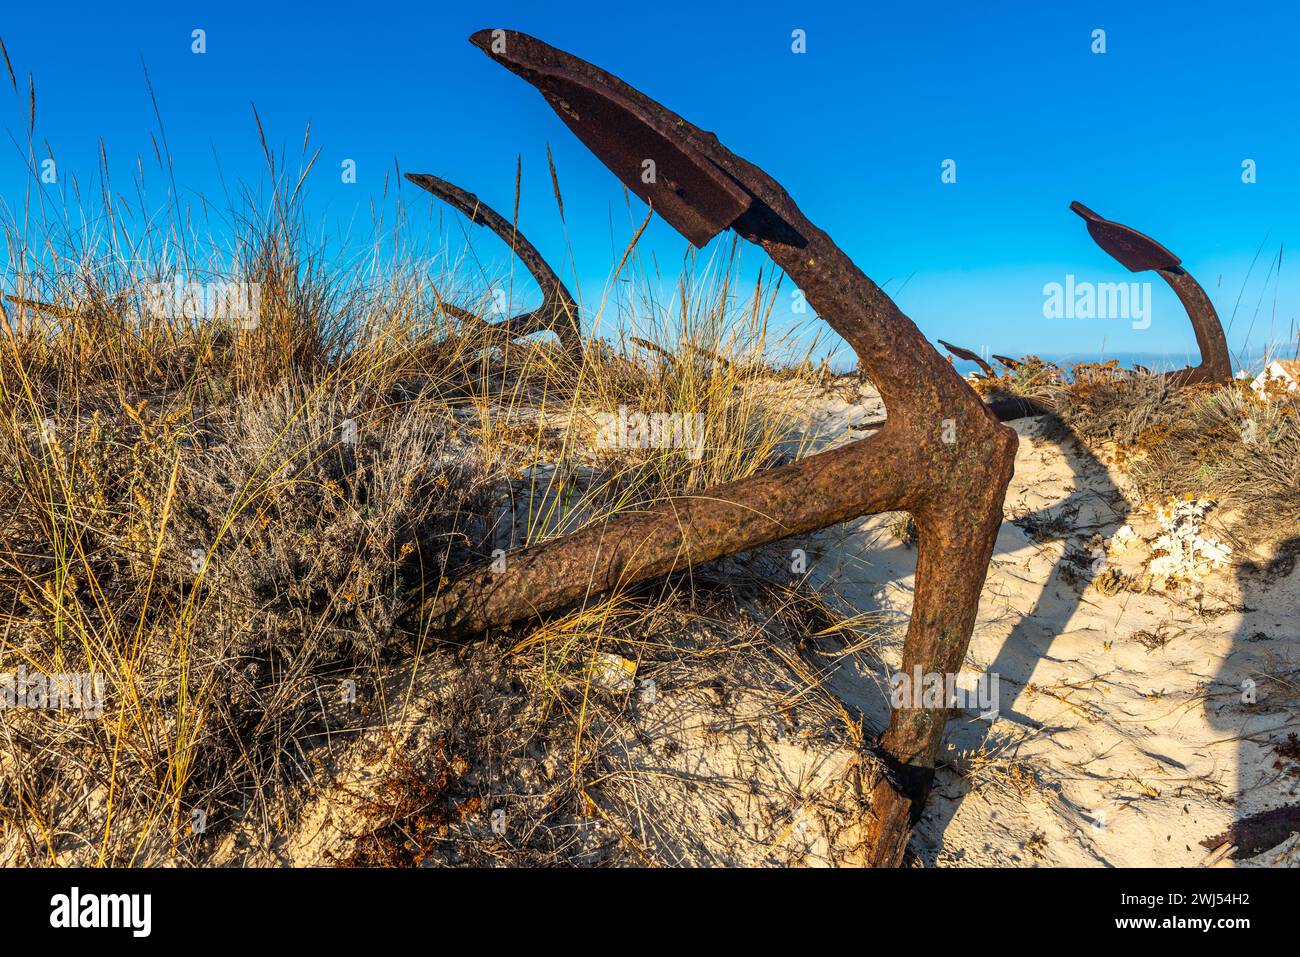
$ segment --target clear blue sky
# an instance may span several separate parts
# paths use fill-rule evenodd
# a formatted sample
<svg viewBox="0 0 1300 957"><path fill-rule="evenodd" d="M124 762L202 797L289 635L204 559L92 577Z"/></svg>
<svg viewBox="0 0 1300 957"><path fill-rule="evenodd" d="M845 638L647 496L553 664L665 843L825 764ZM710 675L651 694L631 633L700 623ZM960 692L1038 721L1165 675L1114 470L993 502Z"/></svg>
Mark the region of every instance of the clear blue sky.
<svg viewBox="0 0 1300 957"><path fill-rule="evenodd" d="M141 68L147 66L157 95L183 203L222 195L222 183L257 182L265 168L248 104L255 101L270 142L296 160L306 123L323 153L309 184L312 219L332 235L370 221L370 205L394 170L437 173L509 213L517 152L524 156L523 230L577 285L592 306L632 229L618 182L569 133L536 92L465 41L482 26L521 29L605 67L719 137L734 151L768 169L869 275L886 286L927 335L998 352L1177 352L1192 347L1191 331L1171 293L1156 279L1152 327L1136 331L1124 320L1043 319L1043 285L1073 273L1080 281L1128 280L1131 276L1097 249L1067 205L1075 198L1164 242L1206 286L1227 323L1240 296L1229 342L1240 350L1253 320L1252 345L1288 339L1300 308L1300 281L1285 257L1279 279L1266 276L1280 245L1292 247L1300 229L1300 70L1296 66L1300 18L1293 3L681 3L384 3L141 3L8 4L0 23L20 89L0 91L0 197L19 206L26 174L27 73L36 77L38 159L51 144L64 190L71 174L93 183L102 136L116 186L129 185L138 153L145 158L150 200L165 204L167 184L152 163L151 135L158 127ZM686 243L658 220L645 237L663 269L676 269ZM567 224L559 223L545 166L548 141L560 170ZM477 241L479 256L506 256L486 234ZM340 163L356 160L358 183L340 182ZM1256 160L1258 182L1242 184L1242 160ZM190 52L194 28L206 30L207 53ZM957 183L941 183L943 160L957 161ZM806 30L807 53L791 52L793 29ZM1106 30L1106 53L1091 53L1093 29Z"/></svg>

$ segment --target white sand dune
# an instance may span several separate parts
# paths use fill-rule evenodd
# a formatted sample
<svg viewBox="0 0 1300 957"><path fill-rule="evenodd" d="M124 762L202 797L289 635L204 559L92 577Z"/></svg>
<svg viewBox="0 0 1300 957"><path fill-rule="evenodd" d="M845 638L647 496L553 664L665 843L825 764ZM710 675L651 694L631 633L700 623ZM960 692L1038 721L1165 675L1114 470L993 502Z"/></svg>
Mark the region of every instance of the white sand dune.
<svg viewBox="0 0 1300 957"><path fill-rule="evenodd" d="M1044 419L1015 422L1021 441L1001 529L966 662L970 686L981 672L998 676L999 714L991 723L969 713L952 719L947 734L948 759L912 845L923 861L941 866L990 865L1195 866L1207 861L1202 840L1225 831L1237 818L1300 800L1299 768L1270 747L1300 727L1300 699L1293 682L1300 664L1300 576L1292 561L1266 571L1271 555L1239 556L1233 567L1209 575L1199 588L1106 595L1089 585L1090 571L1065 560L1066 552L1085 553L1095 533L1107 538L1127 522L1147 540L1157 535L1152 516L1138 509L1122 473L1100 461L1071 438L1053 439ZM884 609L904 620L910 608L916 554L887 531L888 518L875 516L829 532L816 577L858 611ZM888 719L879 670L868 676L843 669L832 684L844 700L859 705L879 727ZM858 403L829 402L821 421L832 425L878 417L878 401L868 392ZM1062 540L1035 542L1020 525L1060 517L1067 531ZM1136 574L1150 550L1139 546L1111 559L1113 564ZM889 667L899 665L902 625L882 655ZM1255 704L1243 703L1243 681L1255 681Z"/></svg>
<svg viewBox="0 0 1300 957"><path fill-rule="evenodd" d="M1107 594L1093 586L1087 555L1095 536L1109 537L1127 522L1148 542L1158 531L1121 474L1040 418L1015 423L1022 440L963 678L997 676L997 715L960 712L949 723L945 759L911 849L926 866L1229 866L1235 861L1201 844L1250 814L1300 802L1300 747L1287 758L1276 749L1300 723L1300 573L1295 562L1247 552L1195 585ZM630 701L607 746L619 786L592 790L600 811L574 828L614 828L645 862L702 866L839 865L856 863L864 814L855 748L816 719L844 705L844 714L861 714L868 734L888 722L886 680L899 659L914 583L915 552L890 531L891 516L872 516L803 540L814 581L848 613L870 613L886 622L880 647L847 648L829 639L820 646L823 702L775 668L728 672L726 693L667 689L650 705ZM393 680L389 701L407 705L403 724L361 738L332 768L332 781L272 848L250 846L237 829L216 857L227 864L320 864L346 853L356 826L356 796L383 778L374 756L381 738L414 755L442 706L441 677L426 670ZM861 438L884 413L875 391L840 384L830 394L798 396L799 412L810 413L819 445ZM1140 543L1110 557L1111 566L1139 577L1151 549ZM1300 838L1291 838L1249 863L1298 865ZM1243 681L1254 681L1255 702L1243 702Z"/></svg>

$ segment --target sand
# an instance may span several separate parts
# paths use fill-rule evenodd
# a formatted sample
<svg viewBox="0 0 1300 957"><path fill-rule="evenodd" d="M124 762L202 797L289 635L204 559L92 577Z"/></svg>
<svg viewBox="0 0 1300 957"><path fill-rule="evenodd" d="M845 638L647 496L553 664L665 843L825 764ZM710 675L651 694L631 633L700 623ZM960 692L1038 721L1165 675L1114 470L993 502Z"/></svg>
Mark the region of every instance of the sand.
<svg viewBox="0 0 1300 957"><path fill-rule="evenodd" d="M1070 438L1057 438L1050 422L1036 418L1013 423L1021 438L1005 513L966 661L966 686L982 673L998 676L999 710L993 721L966 712L951 720L946 736L947 760L911 847L922 862L939 866L1198 866L1212 859L1201 841L1226 831L1237 818L1300 801L1300 762L1280 756L1274 747L1300 728L1300 572L1293 561L1273 562L1269 547L1235 556L1231 566L1174 589L1104 594L1091 584L1091 571L1065 559L1087 551L1096 534L1108 539L1126 522L1147 542L1159 531L1120 472ZM822 584L862 611L882 608L901 620L881 657L897 668L914 579L915 553L887 531L888 519L876 515L835 530L817 571ZM832 683L844 700L861 706L878 728L888 718L878 684L846 669ZM878 400L867 389L859 401L827 400L821 419L831 437L844 435L848 423L878 417ZM1112 556L1108 564L1137 577L1151 551L1139 544ZM1026 530L1052 521L1067 530L1061 540L1037 541ZM1243 703L1243 681L1255 682L1254 703Z"/></svg>
<svg viewBox="0 0 1300 957"><path fill-rule="evenodd" d="M910 848L918 866L1300 866L1300 836L1246 859L1234 860L1231 844L1213 840L1240 819L1267 809L1300 804L1300 749L1286 735L1300 730L1300 568L1265 547L1235 551L1229 566L1165 589L1142 580L1158 527L1120 471L1041 418L1014 422L1022 441L961 682L996 676L996 713L958 712L948 725L943 766ZM814 653L823 687L809 694L770 669L731 674L726 695L667 688L649 701L631 693L624 720L608 734L609 783L590 790L596 806L576 827L616 834L634 862L704 866L852 865L857 862L862 814L857 743L836 730L835 711L861 718L866 735L888 722L887 680L899 660L914 585L915 549L899 541L890 516L872 516L787 545L806 548L812 580L847 614L865 614L880 624L880 640L847 649L836 639L818 639ZM270 848L250 847L238 828L215 857L219 863L317 865L347 853L357 795L380 778L373 732L346 750L328 773L336 778ZM795 398L822 447L862 438L884 413L873 389L840 383L833 391ZM402 750L418 748L420 729L438 712L437 676L422 672L413 683L395 679L389 701L408 704L404 726L390 731ZM1094 568L1095 544L1128 524L1138 538ZM1124 589L1097 588L1118 574L1128 577ZM609 854L594 853L573 863L602 863ZM1212 514L1205 533L1223 532ZM474 825L487 838L487 817Z"/></svg>

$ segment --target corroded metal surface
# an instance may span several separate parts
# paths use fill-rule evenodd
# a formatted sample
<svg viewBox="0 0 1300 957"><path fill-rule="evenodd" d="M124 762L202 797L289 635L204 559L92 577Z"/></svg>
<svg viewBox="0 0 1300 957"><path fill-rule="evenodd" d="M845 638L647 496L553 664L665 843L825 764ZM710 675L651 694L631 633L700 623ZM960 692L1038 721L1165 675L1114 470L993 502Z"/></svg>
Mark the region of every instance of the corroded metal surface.
<svg viewBox="0 0 1300 957"><path fill-rule="evenodd" d="M554 331L567 353L576 357L581 354L581 331L577 302L550 266L537 250L518 229L472 194L451 183L429 174L407 174L406 178L459 210L474 223L486 226L507 243L538 284L543 294L543 303L537 309L494 324L487 323L474 313L447 303L441 304L444 311L459 318L481 325L491 332L513 337L520 337L547 330Z"/></svg>
<svg viewBox="0 0 1300 957"><path fill-rule="evenodd" d="M1104 219L1087 207L1076 201L1069 207L1086 221L1089 233L1101 248L1131 271L1155 270L1172 288L1182 304L1193 327L1201 357L1200 365L1164 374L1176 385L1216 382L1223 383L1231 381L1231 360L1222 326L1217 313L1200 284L1182 268L1180 260L1160 243L1130 227ZM1001 422L1052 411L1040 401L1019 397L1005 397L989 403ZM939 340L941 344L956 356L978 362L991 377L993 372L974 352ZM1019 361L996 354L992 357L1012 370L1023 364Z"/></svg>
<svg viewBox="0 0 1300 957"><path fill-rule="evenodd" d="M1134 272L1163 269L1178 266L1181 262L1174 254L1153 239L1129 227L1103 218L1077 200L1070 204L1070 209L1084 219L1089 233L1099 247L1126 268Z"/></svg>
<svg viewBox="0 0 1300 957"><path fill-rule="evenodd" d="M1200 284L1181 267L1181 260L1157 241L1132 228L1103 218L1076 200L1069 208L1086 221L1089 234L1102 249L1132 272L1154 270L1169 284L1183 305L1193 326L1201 358L1200 365L1168 373L1171 379L1181 385L1205 382L1228 382L1231 378L1231 361L1221 323L1216 311Z"/></svg>
<svg viewBox="0 0 1300 957"><path fill-rule="evenodd" d="M855 350L862 370L878 388L890 414L880 432L852 444L700 494L674 498L644 513L627 515L507 556L503 573L482 566L452 582L423 609L433 631L461 636L537 614L596 594L874 512L908 510L918 527L918 561L913 608L901 668L953 675L962 667L1011 476L1017 440L884 292L856 267L833 241L807 219L780 185L697 127L601 69L525 35L509 31L482 31L470 39L490 56L540 89L559 115L632 191L649 203L692 242L702 242L728 226L763 249L800 287L811 305ZM948 712L941 708L895 709L877 748L888 769L873 793L872 863L897 866L930 787ZM659 174L649 183L641 174L648 159Z"/></svg>
<svg viewBox="0 0 1300 957"><path fill-rule="evenodd" d="M993 377L995 373L991 365L977 353L967 349L953 345L939 338L938 342L951 353L958 358L974 362L978 365L986 376Z"/></svg>
<svg viewBox="0 0 1300 957"><path fill-rule="evenodd" d="M625 83L590 65L529 36L512 31L482 29L469 40L538 89L566 125L636 195L648 204L698 248L727 228L751 207L752 197L722 169L702 159L691 143L663 119L674 115L653 103L655 110L645 110L651 102Z"/></svg>

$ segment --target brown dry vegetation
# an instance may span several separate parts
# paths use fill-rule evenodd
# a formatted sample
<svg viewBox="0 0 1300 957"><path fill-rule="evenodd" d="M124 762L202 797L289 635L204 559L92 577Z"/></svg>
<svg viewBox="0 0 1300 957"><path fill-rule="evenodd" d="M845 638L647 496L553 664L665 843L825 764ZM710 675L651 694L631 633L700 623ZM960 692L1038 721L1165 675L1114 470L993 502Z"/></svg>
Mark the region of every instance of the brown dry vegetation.
<svg viewBox="0 0 1300 957"><path fill-rule="evenodd" d="M1132 477L1144 501L1157 502L1186 495L1213 498L1238 514L1237 532L1246 541L1280 541L1300 531L1300 495L1296 486L1300 470L1300 407L1293 398L1277 394L1261 397L1249 388L1249 381L1176 388L1158 374L1118 368L1117 363L1081 364L1065 369L1030 355L1016 368L1005 368L998 377L979 381L978 386L985 395L1020 395L1044 401L1079 439L1112 455L1115 463Z"/></svg>
<svg viewBox="0 0 1300 957"><path fill-rule="evenodd" d="M387 722L386 682L421 663L464 692L427 732L424 752L391 763L386 788L362 807L349 863L488 860L465 835L481 832L489 793L533 793L534 835L511 860L586 860L554 818L588 815L590 769L600 765L600 733L619 713L571 690L588 685L595 650L622 650L671 687L704 682L714 663L757 654L778 697L773 668L802 681L786 653L769 655L767 630L737 641L734 590L695 606L704 578L604 597L552 621L463 652L438 646L413 613L458 567L673 495L744 476L800 453L799 424L770 404L773 377L820 378L807 363L772 364L784 346L769 339L766 324L779 283L735 289L736 248L713 269L690 270L665 305L631 254L627 295L602 307L609 338L592 338L580 364L549 341L503 342L455 322L439 304L481 307L486 291L455 264L392 252L382 269L331 270L307 244L299 215L279 189L264 216L232 216L242 231L224 258L196 239L118 224L104 234L46 229L66 242L33 241L28 223L6 226L11 274L20 278L0 327L0 673L92 673L104 679L103 714L17 709L0 711L0 860L12 864L205 862L233 826L267 841L294 820L308 794L328 785L321 754ZM190 275L260 284L258 322L157 314L142 307L145 289L183 260ZM703 416L703 455L680 449L593 449L592 413L619 407ZM520 781L520 760L538 753L561 757L566 775ZM714 623L674 637L661 628L667 607ZM765 605L773 622L813 600L796 590ZM656 348L636 347L625 324L635 314L637 336Z"/></svg>
<svg viewBox="0 0 1300 957"><path fill-rule="evenodd" d="M0 708L0 862L7 864L209 864L228 839L266 849L296 822L309 798L333 787L334 758L354 742L371 749L380 780L356 799L347 848L329 858L339 864L705 863L717 858L691 834L685 792L656 807L625 762L627 742L645 734L634 693L596 690L602 654L635 663L637 679L682 696L760 695L760 725L862 749L862 720L820 689L826 640L869 652L877 634L869 615L847 620L763 555L610 596L464 648L441 645L413 613L459 567L662 500L749 475L804 452L802 425L774 395L774 380L826 385L826 374L767 334L779 280L738 289L736 243L708 268L689 260L670 295L631 248L611 293L583 323L590 336L580 363L549 341L501 342L447 315L443 303L480 311L505 281L394 242L350 259L313 249L296 203L301 185L282 180L269 153L272 196L224 216L232 231L220 243L121 204L90 211L27 210L2 225L13 289L0 318L0 673L93 673L104 680L103 713ZM1046 399L1085 442L1112 444L1149 499L1193 491L1239 507L1273 531L1300 523L1300 432L1292 406L1260 403L1241 387L1173 391L1159 379L1105 365L1062 370L1032 357L983 388ZM143 310L148 286L169 281L180 263L188 278L258 284L262 298L256 324ZM594 449L592 415L618 408L703 416L703 449ZM398 738L390 689L420 680L439 690L417 734ZM511 841L496 840L487 824L494 809L509 812ZM915 532L904 515L892 527L909 544Z"/></svg>

